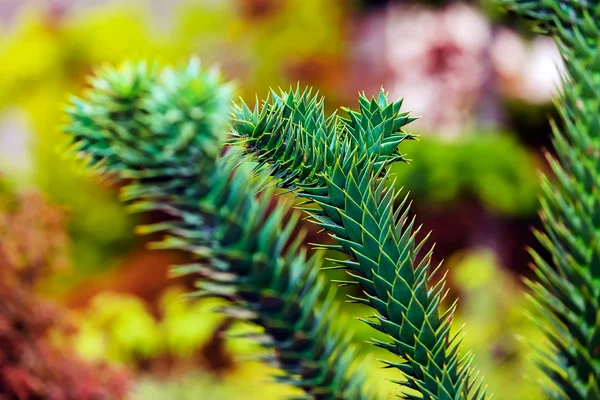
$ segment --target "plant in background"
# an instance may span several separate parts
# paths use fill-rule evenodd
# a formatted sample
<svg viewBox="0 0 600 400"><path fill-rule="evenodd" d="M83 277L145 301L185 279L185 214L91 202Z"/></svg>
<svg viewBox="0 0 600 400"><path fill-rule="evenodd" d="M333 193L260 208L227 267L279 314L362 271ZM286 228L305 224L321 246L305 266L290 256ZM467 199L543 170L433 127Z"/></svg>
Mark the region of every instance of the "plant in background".
<svg viewBox="0 0 600 400"><path fill-rule="evenodd" d="M396 178L396 186L408 190L415 199L444 208L450 203L464 197L473 198L495 212L510 215L527 215L534 214L537 206L537 184L534 163L531 155L511 137L505 134L492 134L482 133L466 139L453 142L444 142L425 139L419 142L406 143L405 149L411 158L410 168L400 165L394 165L391 171Z"/></svg>
<svg viewBox="0 0 600 400"><path fill-rule="evenodd" d="M52 207L38 194L21 195L15 198L7 194L0 194L0 295L0 399L80 399L84 400L105 399L122 399L126 394L129 386L128 377L123 373L107 365L94 365L85 363L67 348L63 348L52 340L54 331L65 331L69 328L62 310L39 297L34 290L39 281L55 268L64 266L66 237L63 225L64 214Z"/></svg>
<svg viewBox="0 0 600 400"><path fill-rule="evenodd" d="M489 47L493 44L492 28L489 21L483 14L480 9L462 2L449 2L449 4L433 8L419 4L393 4L388 8L386 22L389 40L385 41L385 61L391 72L390 80L391 92L406 96L407 105L413 112L426 117L416 123L415 129L446 139L457 139L467 134L484 100L484 86L489 79L490 69L483 60ZM397 46L395 39L402 37L405 45ZM441 98L445 99L443 107L438 105ZM458 25L465 29L455 29Z"/></svg>
<svg viewBox="0 0 600 400"><path fill-rule="evenodd" d="M153 315L144 301L132 295L119 293L104 293L95 297L90 308L82 312L75 341L77 348L86 359L115 361L126 365L141 373L137 375L131 398L144 400L157 399L167 399L171 400L204 398L211 399L279 399L298 394L297 390L266 380L277 370L261 363L247 361L265 351L250 340L232 338L240 331L247 335L252 328L255 335L264 335L262 331L248 324L237 322L231 325L231 319L213 311L227 303L218 299L205 299L193 301L183 296L183 288L168 287L160 298L159 316ZM214 334L226 326L231 326L227 336L219 336Z"/></svg>
<svg viewBox="0 0 600 400"><path fill-rule="evenodd" d="M223 354L223 348L210 348L211 342L221 338L214 338L214 332L229 322L228 318L210 311L224 305L223 301L208 299L192 302L181 295L185 292L180 288L168 287L160 297L159 315L155 316L143 300L133 295L120 293L103 293L94 297L90 307L81 313L78 320L78 330L75 340L76 347L85 359L98 360L105 359L130 366L144 366L144 371L158 369L168 361L183 361L184 366L197 362L210 372L218 374L233 366L228 354ZM214 360L204 353L221 351L222 358Z"/></svg>
<svg viewBox="0 0 600 400"><path fill-rule="evenodd" d="M64 269L69 266L68 255L68 248L70 243L65 228L66 215L63 211L48 203L41 194L36 192L18 193L10 193L13 191L8 189L5 193L0 192L0 257L13 267L16 273L22 276L24 280L33 283L46 276L56 270Z"/></svg>
<svg viewBox="0 0 600 400"><path fill-rule="evenodd" d="M561 95L557 103L560 115L564 124L562 129L553 123L553 142L556 155L546 154L554 176L552 180L547 176L542 176L541 216L544 226L544 232L537 232L538 238L551 256L549 260L532 251L537 280L527 282L532 290L532 301L537 310L536 319L552 349L539 352L539 366L554 383L546 388L549 399L600 399L600 366L599 362L600 326L600 194L598 190L600 166L600 40L600 6L597 2L569 1L539 1L505 0L506 6L534 20L538 29L552 35L556 40L566 67Z"/></svg>
<svg viewBox="0 0 600 400"><path fill-rule="evenodd" d="M528 343L521 338L533 341L542 339L542 335L523 311L527 306L526 294L517 278L500 264L498 256L489 250L479 250L474 252L464 251L454 255L445 261L453 289L460 298L460 309L456 322L462 324L468 322L468 331L463 345L474 352L477 365L485 373L486 383L493 395L503 399L530 399L534 400L542 398L542 391L539 384L539 380L542 374L531 360Z"/></svg>

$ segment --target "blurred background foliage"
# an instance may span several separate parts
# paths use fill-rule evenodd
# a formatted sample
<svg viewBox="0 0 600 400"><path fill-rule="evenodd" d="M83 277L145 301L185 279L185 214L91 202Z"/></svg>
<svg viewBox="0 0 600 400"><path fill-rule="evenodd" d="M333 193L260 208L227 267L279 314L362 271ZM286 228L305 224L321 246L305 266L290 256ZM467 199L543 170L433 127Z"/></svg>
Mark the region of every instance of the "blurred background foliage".
<svg viewBox="0 0 600 400"><path fill-rule="evenodd" d="M560 64L553 42L523 34L522 27L487 0L476 2L425 1L257 0L34 1L4 0L0 5L0 263L6 272L2 283L14 288L14 298L2 302L20 304L22 293L35 292L29 305L16 314L0 308L1 317L23 320L25 310L55 304L52 321L28 324L36 341L91 368L104 368L113 398L153 399L228 398L279 398L289 390L267 382L272 369L249 360L258 351L245 340L228 338L233 331L253 329L222 318L212 310L220 305L208 300L190 302L181 295L193 282L167 280L167 266L187 260L181 253L149 252L132 231L140 217L128 215L118 200L119 184L89 176L69 158L62 157L62 107L69 93L80 93L86 86L85 77L100 65L135 58L179 63L196 54L208 65L218 65L236 84L240 97L264 96L270 86L313 85L326 97L329 110L345 105L355 109L359 90L373 96L383 86L394 97L405 97L405 108L422 117L409 128L420 140L401 145L411 164L393 166L397 185L410 191L423 232L433 231L438 262L445 258L452 280L452 297L460 296L460 322L467 323L465 347L470 348L492 391L502 398L540 399L536 383L539 378L521 340L536 340L540 336L524 316L524 291L519 276L528 273L525 245L534 243L529 226L537 224L536 169L546 168L539 151L548 144L550 100L558 81L555 66ZM367 312L359 306L348 304L338 323L354 328L361 353L373 362L371 374L383 393L390 393L394 386L381 378L399 378L378 365L382 353L364 343L374 332L353 317ZM22 387L29 388L32 381L48 382L41 370L23 367L17 370ZM0 331L0 340L19 341L13 333ZM325 240L309 227L308 241ZM76 379L78 370L70 370L61 379ZM92 389L99 381L82 379Z"/></svg>
<svg viewBox="0 0 600 400"><path fill-rule="evenodd" d="M441 207L458 199L470 199L480 203L492 212L509 215L527 215L535 212L537 205L537 181L534 157L509 134L495 133L484 133L453 141L437 141L425 138L421 141L407 142L402 149L411 159L410 166L402 165L394 165L393 170L397 177L397 186L409 190L416 201L428 203L435 207Z"/></svg>

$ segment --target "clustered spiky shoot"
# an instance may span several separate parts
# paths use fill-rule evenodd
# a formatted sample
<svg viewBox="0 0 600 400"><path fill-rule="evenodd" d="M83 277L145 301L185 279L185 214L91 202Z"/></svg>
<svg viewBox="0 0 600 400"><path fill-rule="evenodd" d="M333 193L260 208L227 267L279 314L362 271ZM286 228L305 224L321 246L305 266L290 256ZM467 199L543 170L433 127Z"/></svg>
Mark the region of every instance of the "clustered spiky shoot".
<svg viewBox="0 0 600 400"><path fill-rule="evenodd" d="M566 69L563 79L562 91L557 106L564 125L562 129L553 123L553 143L556 155L546 154L554 177L542 176L541 216L545 232L536 232L538 238L552 258L549 262L532 250L537 281L527 281L532 290L532 300L537 312L535 320L548 339L550 350L537 350L538 365L554 383L545 389L549 398L579 400L600 398L600 284L600 144L600 3L593 1L540 1L504 0L508 7L534 20L538 29L554 36L562 55Z"/></svg>
<svg viewBox="0 0 600 400"><path fill-rule="evenodd" d="M414 119L399 110L403 101L389 103L383 90L376 99L369 100L364 95L360 97L358 112L345 109L349 117L342 117L335 114L325 118L323 100L309 91L292 90L278 94L273 92L260 108L257 104L252 110L244 102L234 109L232 120L234 135L232 143L245 147L247 154L254 155L258 163L257 172L266 172L275 178L278 186L293 190L308 203L318 204L319 208L305 207L314 222L328 232L337 241L337 245L318 247L338 250L346 256L337 263L347 270L353 282L359 284L363 294L353 300L373 307L378 313L366 323L389 336L390 342L374 341L377 345L386 349L400 358L385 363L403 372L408 380L397 382L411 390L402 394L407 399L483 399L487 393L471 375L471 355L462 357L459 353L460 335L451 336L450 330L455 304L442 312L441 305L446 293L444 279L429 288L430 278L436 271L430 271L431 250L420 253L426 241L417 242L417 233L404 200L397 206L400 194L388 186L389 177L386 168L392 162L405 160L398 150L400 142L414 138L401 129Z"/></svg>
<svg viewBox="0 0 600 400"><path fill-rule="evenodd" d="M290 240L298 217L286 220L287 208L282 204L272 206L272 193L268 190L257 196L260 184L243 168L238 169L221 158L231 89L215 71L205 71L193 60L186 68L158 68L142 63L126 63L117 69L105 68L91 82L92 86L83 99L74 99L68 109L69 124L66 130L72 137L73 149L88 159L91 165L130 180L121 195L135 212L159 210L169 216L167 221L139 228L141 232L164 232L168 236L154 247L181 249L194 255L199 262L175 268L175 274L194 274L199 278L197 296L217 296L231 301L231 305L221 311L264 327L266 336L257 339L266 348L275 350L265 360L277 365L285 373L276 379L302 389L309 397L317 399L366 399L374 397L368 389L362 370L353 368L355 354L348 335L333 326L337 311L333 293L317 273L322 261L318 256L308 257L301 245L302 239Z"/></svg>
<svg viewBox="0 0 600 400"><path fill-rule="evenodd" d="M377 314L366 322L389 337L389 342L375 342L400 358L385 363L402 371L408 380L399 383L412 390L402 394L407 399L487 399L486 391L471 373L471 356L459 356L460 335L450 336L455 303L443 311L441 304L446 295L444 278L431 285L431 249L420 255L426 241L419 241L405 199L397 205L400 194L389 188L388 164L405 160L397 148L402 141L414 138L401 129L413 119L400 111L401 101L389 103L384 92L372 101L361 95L358 112L343 108L346 117L335 114L325 118L323 100L309 91L272 92L267 100L251 109L244 103L233 108L233 144L246 148L242 156L238 153L219 159L222 129L212 129L222 124L225 90L208 74L199 79L198 66L158 73L141 64L131 64L119 71L107 71L94 85L86 101L75 101L70 113L75 148L90 157L91 162L134 180L123 193L137 211L161 210L173 217L168 223L146 227L143 231L167 231L170 236L161 246L184 249L196 255L202 263L181 267L179 271L201 275L200 292L228 298L237 306L227 310L263 325L271 339L263 345L275 347L278 362L288 374L281 380L301 387L317 398L345 398L364 397L362 377L347 379L351 353L339 350L340 335L330 327L329 301L313 310L323 296L322 281L316 276L316 258L307 259L298 241L288 244L294 221L284 225L282 205L267 215L270 191L257 198L253 193L263 189L245 170L230 167L250 157L259 163L254 172L270 174L277 186L295 191L307 204L304 209L338 244L317 246L345 254L338 263L360 287L362 295L351 298L375 309ZM554 382L545 388L550 399L599 399L600 293L600 196L598 190L600 158L600 45L600 4L582 1L500 0L503 4L535 20L540 29L556 37L567 67L559 110L566 126L561 130L554 125L554 141L557 157L547 156L557 181L542 178L542 216L546 233L538 232L539 239L552 255L552 265L533 251L538 280L528 282L533 290L532 299L542 318L539 323L550 343L551 353L541 353L540 366Z"/></svg>

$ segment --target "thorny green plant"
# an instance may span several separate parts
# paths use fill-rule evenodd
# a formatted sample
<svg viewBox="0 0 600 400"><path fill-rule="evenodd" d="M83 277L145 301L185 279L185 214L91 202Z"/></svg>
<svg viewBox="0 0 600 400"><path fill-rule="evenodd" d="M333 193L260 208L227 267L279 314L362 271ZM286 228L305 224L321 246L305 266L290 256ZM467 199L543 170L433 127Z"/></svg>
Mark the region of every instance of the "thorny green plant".
<svg viewBox="0 0 600 400"><path fill-rule="evenodd" d="M140 228L141 232L165 232L166 238L156 247L182 249L194 255L199 262L175 268L175 273L195 274L199 278L197 295L223 297L232 303L221 311L262 325L266 335L256 339L272 351L271 359L283 372L277 379L303 389L307 397L321 399L373 398L361 367L354 366L350 339L332 325L336 302L319 275L320 255L307 256L301 239L291 240L298 215L286 219L287 206L273 202L273 185L293 192L304 201L300 208L335 240L333 245L316 244L321 248L340 252L335 265L348 271L349 283L358 285L361 294L350 299L372 307L374 315L363 320L389 339L373 343L392 353L384 365L402 372L400 395L407 399L485 399L490 397L472 367L472 355L460 351L461 333L451 330L456 303L443 307L447 292L444 277L432 281L440 266L431 266L432 247L415 238L419 230L410 214L407 199L390 184L389 165L406 160L398 148L403 141L415 139L403 129L414 119L401 110L402 101L390 102L383 91L373 100L361 94L357 111L345 108L326 117L323 99L309 89L272 92L267 99L250 108L244 101L234 107L228 122L230 87L213 71L206 71L193 61L185 68L159 68L143 63L129 63L100 71L83 99L74 99L68 110L70 120L66 130L72 137L73 151L85 156L91 166L129 180L122 195L134 211L160 210L170 217L166 222ZM545 388L548 399L600 399L600 362L600 195L598 189L600 165L600 23L600 3L583 1L527 0L502 0L506 7L534 19L539 29L555 37L567 66L558 106L565 128L554 127L555 156L547 155L555 178L542 177L541 214L545 229L537 236L553 257L548 261L532 251L538 280L529 281L532 301L541 317L536 320L550 342L550 352L540 352L539 365L552 381ZM257 162L252 173L245 166L246 159Z"/></svg>

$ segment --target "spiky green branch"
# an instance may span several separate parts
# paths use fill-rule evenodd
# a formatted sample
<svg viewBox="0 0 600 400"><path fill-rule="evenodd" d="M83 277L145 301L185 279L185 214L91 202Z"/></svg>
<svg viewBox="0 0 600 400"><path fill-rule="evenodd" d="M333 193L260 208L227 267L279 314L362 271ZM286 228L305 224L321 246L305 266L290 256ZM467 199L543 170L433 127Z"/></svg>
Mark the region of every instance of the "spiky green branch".
<svg viewBox="0 0 600 400"><path fill-rule="evenodd" d="M222 84L218 74L200 69L193 61L187 68L158 70L143 63L128 63L117 69L107 68L91 81L92 85L84 99L74 99L68 110L69 124L66 130L72 137L73 149L88 158L91 164L132 181L123 189L123 197L135 211L161 210L169 216L167 221L140 228L142 232L165 232L168 236L158 247L180 249L190 252L198 259L198 263L179 267L176 273L192 273L199 277L197 295L221 296L233 303L222 311L263 326L268 337L258 341L265 347L274 350L274 362L286 373L277 379L302 389L313 399L372 399L361 370L351 371L354 353L349 343L349 337L333 326L337 311L332 294L318 275L320 259L316 257L307 258L299 240L289 240L297 218L285 222L286 208L281 204L270 210L271 196L269 190L257 198L258 185L245 170L234 170L233 165L220 159L225 120L229 109L229 87Z"/></svg>
<svg viewBox="0 0 600 400"><path fill-rule="evenodd" d="M537 237L551 255L551 260L546 260L536 252L532 252L536 267L537 280L527 282L532 290L532 300L541 318L536 321L547 337L550 347L550 351L539 351L539 366L557 387L545 388L549 398L579 400L600 398L600 281L600 111L600 4L596 1L538 1L505 0L505 4L510 8L533 19L541 30L554 36L561 52L566 68L561 96L556 104L564 124L562 128L553 123L553 144L557 156L547 155L554 177L542 176L541 216L545 231L537 233Z"/></svg>
<svg viewBox="0 0 600 400"><path fill-rule="evenodd" d="M451 336L450 329L456 304L442 312L441 305L446 293L444 279L430 286L431 249L421 253L426 241L417 242L414 219L410 219L405 201L399 206L394 205L400 194L388 189L386 167L392 162L404 160L397 147L404 140L413 138L401 129L412 120L407 113L400 112L401 101L389 103L383 91L375 100L360 96L360 111L345 110L349 117L324 116L323 101L309 91L297 90L279 94L273 92L260 108L257 104L252 111L243 101L233 112L234 143L244 146L248 154L254 155L258 162L257 170L264 170L277 179L278 186L295 190L306 201L320 205L319 209L306 208L315 223L328 231L338 244L330 247L347 254L348 259L339 260L339 264L346 268L353 281L360 285L364 295L353 300L372 306L378 314L367 323L389 336L390 342L375 342L400 358L386 363L402 371L408 380L398 383L413 390L403 394L406 399L484 399L486 392L471 376L471 356L461 357L459 353L460 336Z"/></svg>

